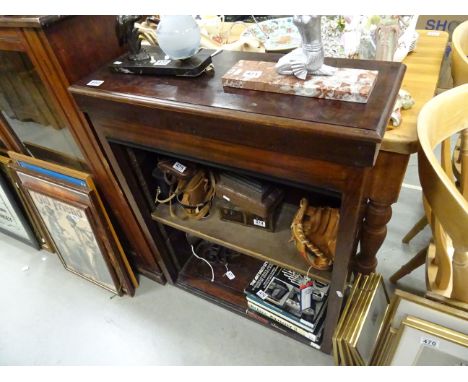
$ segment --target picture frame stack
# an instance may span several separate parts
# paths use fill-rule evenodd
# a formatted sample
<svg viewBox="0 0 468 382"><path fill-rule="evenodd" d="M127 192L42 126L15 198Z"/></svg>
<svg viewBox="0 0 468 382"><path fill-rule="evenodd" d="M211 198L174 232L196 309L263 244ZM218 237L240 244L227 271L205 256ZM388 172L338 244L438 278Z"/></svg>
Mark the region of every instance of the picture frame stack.
<svg viewBox="0 0 468 382"><path fill-rule="evenodd" d="M382 329L379 336L372 362L373 365L388 365L399 366L422 365L446 366L457 365L468 365L468 315L466 311L400 290L396 290L382 322Z"/></svg>
<svg viewBox="0 0 468 382"><path fill-rule="evenodd" d="M457 308L455 304L445 304L406 292L397 289L389 304L387 294L381 275L372 274L368 276L357 274L333 337L333 353L336 365L357 366L407 366L414 365L423 366L436 365L443 366L468 365L468 311Z"/></svg>
<svg viewBox="0 0 468 382"><path fill-rule="evenodd" d="M22 189L28 202L32 207L40 220L50 239L53 247L65 269L117 295L127 294L133 296L138 286L138 282L120 243L112 224L90 174L67 168L10 151L8 153L12 161L9 165L14 177Z"/></svg>
<svg viewBox="0 0 468 382"><path fill-rule="evenodd" d="M371 364L372 359L377 343L377 339L382 327L381 324L388 308L389 300L381 274L372 273L366 276L359 274L357 275L346 304L332 339L334 360L337 365L355 366L366 366Z"/></svg>

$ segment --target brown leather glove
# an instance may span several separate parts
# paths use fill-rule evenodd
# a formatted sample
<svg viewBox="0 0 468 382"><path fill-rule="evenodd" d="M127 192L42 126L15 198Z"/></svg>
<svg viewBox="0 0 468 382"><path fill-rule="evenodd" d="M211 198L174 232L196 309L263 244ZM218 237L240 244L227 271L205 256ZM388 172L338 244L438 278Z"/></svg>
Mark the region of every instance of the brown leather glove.
<svg viewBox="0 0 468 382"><path fill-rule="evenodd" d="M313 207L309 206L308 200L304 198L301 200L299 209L296 214L291 225L292 239L295 243L298 250L307 262L314 268L321 270L326 270L332 265L335 255L337 231L339 220L339 213L338 209L327 207Z"/></svg>

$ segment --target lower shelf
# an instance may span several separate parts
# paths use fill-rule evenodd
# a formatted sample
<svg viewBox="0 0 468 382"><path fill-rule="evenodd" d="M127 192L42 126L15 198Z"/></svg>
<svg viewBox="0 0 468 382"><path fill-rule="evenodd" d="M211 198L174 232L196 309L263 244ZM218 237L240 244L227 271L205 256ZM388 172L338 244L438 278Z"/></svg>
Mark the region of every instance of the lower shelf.
<svg viewBox="0 0 468 382"><path fill-rule="evenodd" d="M315 345L311 345L309 340L301 336L283 328L275 323L271 322L263 317L247 311L247 302L244 293L244 289L254 277L260 268L263 262L247 256L241 256L227 266L235 276L234 280L230 280L225 276L226 270L225 266L221 264L217 264L213 266L214 274L214 282L211 281L212 274L209 266L205 263L193 257L189 259L179 274L176 285L181 288L200 297L224 307L251 320L296 340L313 348L320 348Z"/></svg>
<svg viewBox="0 0 468 382"><path fill-rule="evenodd" d="M183 219L176 216L172 216L168 205L159 205L152 214L152 218L160 223L212 242L229 248L260 260L267 261L302 274L308 274L315 279L329 283L331 279L331 270L321 271L310 268L308 264L299 254L294 244L291 240L291 233L290 226L298 207L284 203L281 207L277 221L277 227L275 232L270 232L226 221L221 220L217 208L217 202L215 198L209 217L201 220ZM173 207L179 216L183 216L179 204Z"/></svg>

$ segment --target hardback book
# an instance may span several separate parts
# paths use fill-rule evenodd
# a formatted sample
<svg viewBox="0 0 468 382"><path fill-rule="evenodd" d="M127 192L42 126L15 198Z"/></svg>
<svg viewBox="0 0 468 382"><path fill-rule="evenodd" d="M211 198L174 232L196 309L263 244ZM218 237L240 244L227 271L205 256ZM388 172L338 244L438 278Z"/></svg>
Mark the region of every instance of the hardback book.
<svg viewBox="0 0 468 382"><path fill-rule="evenodd" d="M318 281L281 267L275 265L268 262L264 262L257 274L244 291L247 296L247 299L263 307L273 313L284 317L293 322L300 327L314 329L320 314L325 307L325 302L328 296L329 284ZM301 288L307 285L310 289L307 295L302 294L303 299L310 299L307 301L301 301ZM304 305L308 308L303 309Z"/></svg>
<svg viewBox="0 0 468 382"><path fill-rule="evenodd" d="M325 318L325 314L322 314L318 320L316 326L312 331L302 328L279 315L275 314L261 306L253 302L248 301L248 307L252 310L265 317L287 328L312 341L317 342L320 340L321 332Z"/></svg>
<svg viewBox="0 0 468 382"><path fill-rule="evenodd" d="M321 319L325 316L327 301L326 299L315 318L313 322L309 322L305 323L299 318L275 307L261 299L256 296L251 295L247 295L247 302L258 306L270 314L277 316L286 321L290 324L295 326L309 333L316 333L318 327Z"/></svg>
<svg viewBox="0 0 468 382"><path fill-rule="evenodd" d="M314 348L319 349L322 347L320 345L321 341L321 336L323 333L323 326L321 330L319 341L315 342L308 339L302 336L296 332L280 324L275 321L268 318L250 309L246 309L246 315L265 325L272 327L281 332L288 335L293 338Z"/></svg>

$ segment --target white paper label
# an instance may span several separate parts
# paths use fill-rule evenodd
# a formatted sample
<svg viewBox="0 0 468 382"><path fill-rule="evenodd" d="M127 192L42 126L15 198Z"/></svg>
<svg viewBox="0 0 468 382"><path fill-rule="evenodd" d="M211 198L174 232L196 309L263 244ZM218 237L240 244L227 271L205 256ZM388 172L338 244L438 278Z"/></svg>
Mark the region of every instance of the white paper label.
<svg viewBox="0 0 468 382"><path fill-rule="evenodd" d="M120 61L114 61L113 64L117 65L121 65L123 63Z"/></svg>
<svg viewBox="0 0 468 382"><path fill-rule="evenodd" d="M313 292L313 288L310 286L300 290L300 303L301 311L310 308L312 300L311 296Z"/></svg>
<svg viewBox="0 0 468 382"><path fill-rule="evenodd" d="M430 338L422 337L420 343L425 346L433 348L439 348L439 341Z"/></svg>
<svg viewBox="0 0 468 382"><path fill-rule="evenodd" d="M257 296L261 298L263 300L267 298L268 296L268 294L261 290L260 290L256 293L257 295Z"/></svg>
<svg viewBox="0 0 468 382"><path fill-rule="evenodd" d="M253 79L261 77L262 71L245 71L243 75L243 77L244 77L248 79Z"/></svg>
<svg viewBox="0 0 468 382"><path fill-rule="evenodd" d="M253 221L254 225L260 226L265 228L266 226L266 225L265 221L258 219L254 218Z"/></svg>
<svg viewBox="0 0 468 382"><path fill-rule="evenodd" d="M176 162L175 164L174 162L173 168L179 172L183 174L187 167L182 164L178 162Z"/></svg>
<svg viewBox="0 0 468 382"><path fill-rule="evenodd" d="M227 276L229 280L233 280L235 277L235 276L231 271L227 271L229 272L226 272L226 276Z"/></svg>
<svg viewBox="0 0 468 382"><path fill-rule="evenodd" d="M223 198L229 202L230 202L230 198L224 195L223 194Z"/></svg>
<svg viewBox="0 0 468 382"><path fill-rule="evenodd" d="M429 36L440 36L440 32L438 31L430 31L426 34Z"/></svg>
<svg viewBox="0 0 468 382"><path fill-rule="evenodd" d="M154 65L159 66L164 66L168 65L171 61L172 60L159 60L155 61Z"/></svg>
<svg viewBox="0 0 468 382"><path fill-rule="evenodd" d="M101 84L105 82L102 80L92 80L86 84L89 86L92 86L97 87L101 85Z"/></svg>

